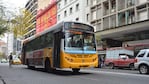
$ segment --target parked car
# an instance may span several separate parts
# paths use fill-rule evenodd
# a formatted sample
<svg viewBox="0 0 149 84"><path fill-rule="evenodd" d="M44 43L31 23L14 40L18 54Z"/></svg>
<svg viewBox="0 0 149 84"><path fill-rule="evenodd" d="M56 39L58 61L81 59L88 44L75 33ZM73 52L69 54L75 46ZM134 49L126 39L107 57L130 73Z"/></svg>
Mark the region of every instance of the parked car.
<svg viewBox="0 0 149 84"><path fill-rule="evenodd" d="M106 52L106 54L105 65L109 67L109 68L113 68L112 69L116 67L123 68L128 67L126 68L134 69L134 64L135 60L134 53L132 50L130 50L123 48L111 48L113 49L108 49Z"/></svg>
<svg viewBox="0 0 149 84"><path fill-rule="evenodd" d="M149 72L149 49L143 49L141 50L140 50L135 59L136 60L135 63L135 68L139 70L140 74L148 74Z"/></svg>
<svg viewBox="0 0 149 84"><path fill-rule="evenodd" d="M9 62L5 59L1 59L1 63L6 63Z"/></svg>
<svg viewBox="0 0 149 84"><path fill-rule="evenodd" d="M12 64L17 65L17 64L21 64L21 60L19 58L15 58L12 60Z"/></svg>

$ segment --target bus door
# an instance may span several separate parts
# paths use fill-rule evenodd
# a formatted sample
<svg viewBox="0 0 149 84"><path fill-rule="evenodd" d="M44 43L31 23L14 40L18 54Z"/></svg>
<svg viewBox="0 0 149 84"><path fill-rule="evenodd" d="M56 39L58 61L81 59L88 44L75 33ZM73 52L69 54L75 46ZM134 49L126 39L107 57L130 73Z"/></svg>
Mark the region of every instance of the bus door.
<svg viewBox="0 0 149 84"><path fill-rule="evenodd" d="M61 33L60 32L56 32L55 34L54 32L54 45L53 58L53 66L59 68L60 68L60 53L61 39Z"/></svg>

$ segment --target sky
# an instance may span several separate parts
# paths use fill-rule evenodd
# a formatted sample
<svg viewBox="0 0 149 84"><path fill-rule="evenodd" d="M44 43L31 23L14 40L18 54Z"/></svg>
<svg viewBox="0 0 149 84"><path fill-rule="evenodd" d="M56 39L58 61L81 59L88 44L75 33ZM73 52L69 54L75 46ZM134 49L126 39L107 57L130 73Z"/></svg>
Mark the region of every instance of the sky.
<svg viewBox="0 0 149 84"><path fill-rule="evenodd" d="M11 8L15 8L16 9L25 7L25 3L26 4L28 0L2 0L4 3L5 4Z"/></svg>
<svg viewBox="0 0 149 84"><path fill-rule="evenodd" d="M15 12L17 11L18 13L20 8L24 8L26 3L27 3L28 0L2 0L3 4L6 4L3 6L6 6L8 10ZM7 34L6 34L2 37L0 37L0 39L1 39L6 42L7 40Z"/></svg>

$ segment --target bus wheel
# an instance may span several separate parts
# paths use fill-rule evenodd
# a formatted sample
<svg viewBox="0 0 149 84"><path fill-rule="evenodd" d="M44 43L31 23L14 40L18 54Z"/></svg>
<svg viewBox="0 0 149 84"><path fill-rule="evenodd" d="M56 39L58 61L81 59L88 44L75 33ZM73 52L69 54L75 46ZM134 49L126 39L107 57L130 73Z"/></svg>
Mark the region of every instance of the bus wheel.
<svg viewBox="0 0 149 84"><path fill-rule="evenodd" d="M45 62L45 71L49 72L53 72L53 69L51 67L50 62L51 61L47 60Z"/></svg>
<svg viewBox="0 0 149 84"><path fill-rule="evenodd" d="M77 73L81 70L80 69L74 68L72 69L73 73Z"/></svg>

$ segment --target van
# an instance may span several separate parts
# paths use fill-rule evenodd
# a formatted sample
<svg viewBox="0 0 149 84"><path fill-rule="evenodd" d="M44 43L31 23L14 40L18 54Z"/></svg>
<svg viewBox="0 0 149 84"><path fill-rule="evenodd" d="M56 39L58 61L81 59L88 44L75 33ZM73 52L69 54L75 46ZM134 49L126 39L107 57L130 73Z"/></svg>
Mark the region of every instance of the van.
<svg viewBox="0 0 149 84"><path fill-rule="evenodd" d="M134 65L135 59L133 50L131 50L121 47L117 48L115 48L107 49L106 54L105 65L108 66L108 67L113 69L113 68L117 67L122 68L127 68L125 67L132 69L134 69Z"/></svg>
<svg viewBox="0 0 149 84"><path fill-rule="evenodd" d="M143 49L141 50L140 50L135 59L135 68L139 70L140 74L148 74L149 72L149 49Z"/></svg>

